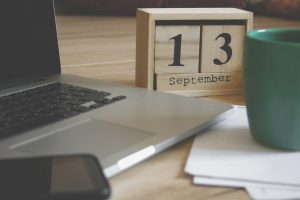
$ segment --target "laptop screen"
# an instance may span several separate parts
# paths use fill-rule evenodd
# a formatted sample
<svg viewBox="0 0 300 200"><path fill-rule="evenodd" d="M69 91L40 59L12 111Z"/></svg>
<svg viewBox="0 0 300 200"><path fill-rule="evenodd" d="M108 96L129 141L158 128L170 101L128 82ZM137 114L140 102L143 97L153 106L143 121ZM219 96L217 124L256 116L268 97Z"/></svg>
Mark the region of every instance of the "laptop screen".
<svg viewBox="0 0 300 200"><path fill-rule="evenodd" d="M58 47L54 12L52 0L1 0L0 11L0 82L7 81L29 77L37 77L50 75L60 73L60 64Z"/></svg>

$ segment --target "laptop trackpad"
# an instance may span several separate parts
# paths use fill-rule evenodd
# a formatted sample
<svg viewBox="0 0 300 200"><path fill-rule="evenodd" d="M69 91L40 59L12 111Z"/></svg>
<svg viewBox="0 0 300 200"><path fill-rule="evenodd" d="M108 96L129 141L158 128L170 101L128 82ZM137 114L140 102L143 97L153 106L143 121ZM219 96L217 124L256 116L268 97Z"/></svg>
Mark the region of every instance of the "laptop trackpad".
<svg viewBox="0 0 300 200"><path fill-rule="evenodd" d="M96 153L102 159L112 155L142 142L148 138L155 135L154 133L148 132L141 130L127 127L95 119L91 119L84 122L46 134L48 136L18 147L17 150L34 155L44 155L72 153Z"/></svg>

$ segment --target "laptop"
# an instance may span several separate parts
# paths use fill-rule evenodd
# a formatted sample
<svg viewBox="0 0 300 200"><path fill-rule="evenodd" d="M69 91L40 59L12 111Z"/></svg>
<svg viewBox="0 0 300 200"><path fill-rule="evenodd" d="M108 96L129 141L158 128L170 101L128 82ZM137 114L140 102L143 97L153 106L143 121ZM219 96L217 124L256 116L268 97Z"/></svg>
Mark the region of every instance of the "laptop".
<svg viewBox="0 0 300 200"><path fill-rule="evenodd" d="M95 155L103 165L106 176L111 177L153 155L190 136L199 132L223 119L230 111L233 106L217 102L207 101L154 91L123 85L105 82L61 73L53 0L20 0L14 1L6 0L1 2L0 61L0 158L28 157L52 155L61 155L81 153L87 153Z"/></svg>

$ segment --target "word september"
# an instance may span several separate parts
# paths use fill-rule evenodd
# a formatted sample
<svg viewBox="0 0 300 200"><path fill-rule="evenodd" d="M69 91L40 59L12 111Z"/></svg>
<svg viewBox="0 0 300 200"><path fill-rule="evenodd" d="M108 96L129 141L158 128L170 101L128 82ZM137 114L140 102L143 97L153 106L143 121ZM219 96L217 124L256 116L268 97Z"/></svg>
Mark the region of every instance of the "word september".
<svg viewBox="0 0 300 200"><path fill-rule="evenodd" d="M231 75L215 75L211 74L213 75L205 75L194 77L195 76L182 78L174 77L170 77L169 81L169 85L173 85L171 86L177 85L186 86L199 84L208 83L213 83L226 82L230 82Z"/></svg>

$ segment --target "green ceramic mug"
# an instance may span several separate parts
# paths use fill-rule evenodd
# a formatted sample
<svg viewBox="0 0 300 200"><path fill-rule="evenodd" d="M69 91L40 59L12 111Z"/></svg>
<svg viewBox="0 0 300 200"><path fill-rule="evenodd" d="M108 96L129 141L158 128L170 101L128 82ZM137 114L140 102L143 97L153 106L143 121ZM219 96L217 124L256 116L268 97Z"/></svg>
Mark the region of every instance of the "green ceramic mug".
<svg viewBox="0 0 300 200"><path fill-rule="evenodd" d="M251 133L256 140L264 144L269 146L286 150L300 150L300 29L268 29L266 30L260 30L249 32L246 37L245 47L244 68L245 96L250 129Z"/></svg>

